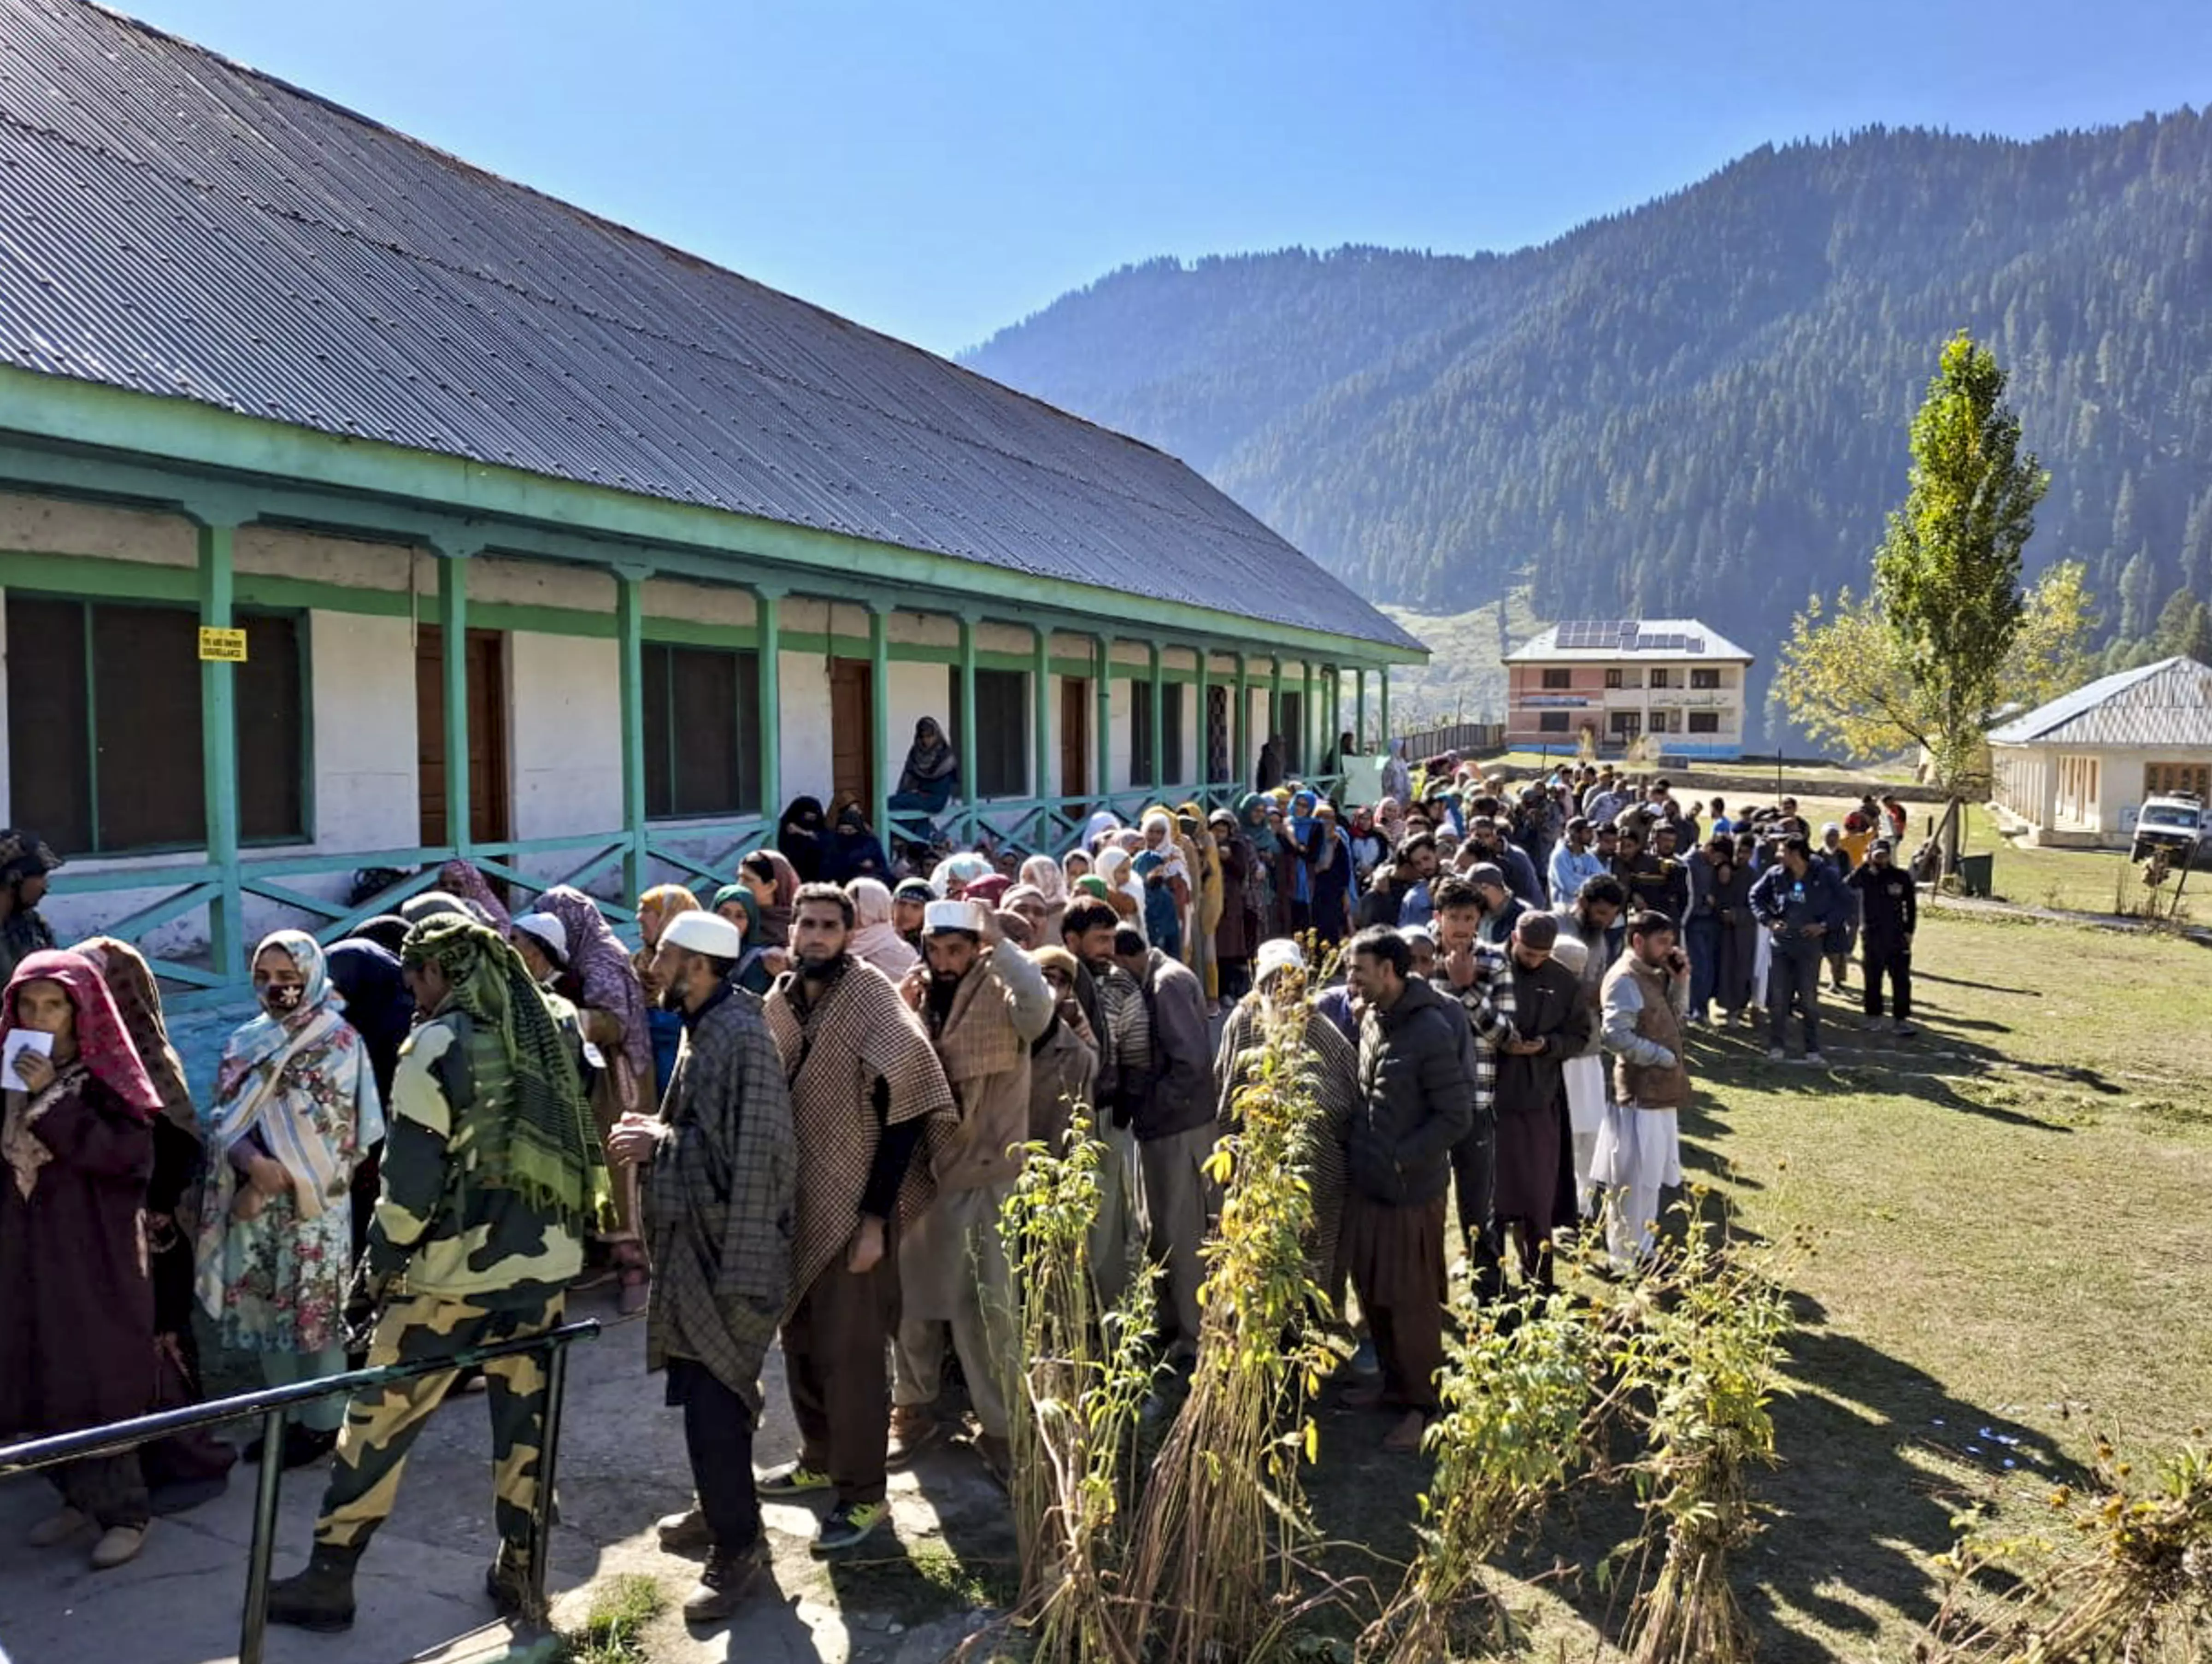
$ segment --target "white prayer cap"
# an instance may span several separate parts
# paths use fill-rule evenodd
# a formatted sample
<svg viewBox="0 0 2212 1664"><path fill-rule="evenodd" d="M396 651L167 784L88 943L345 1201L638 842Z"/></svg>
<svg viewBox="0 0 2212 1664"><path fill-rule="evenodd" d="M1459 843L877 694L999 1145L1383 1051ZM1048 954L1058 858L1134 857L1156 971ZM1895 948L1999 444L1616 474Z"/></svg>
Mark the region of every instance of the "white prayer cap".
<svg viewBox="0 0 2212 1664"><path fill-rule="evenodd" d="M1550 949L1553 958L1565 968L1579 975L1587 966L1589 949L1581 938L1563 930Z"/></svg>
<svg viewBox="0 0 2212 1664"><path fill-rule="evenodd" d="M1304 968L1306 962L1302 950L1295 939L1276 938L1262 942L1258 950L1255 960L1255 981L1263 982L1273 975L1285 969Z"/></svg>
<svg viewBox="0 0 2212 1664"><path fill-rule="evenodd" d="M744 938L741 928L719 914L695 909L678 915L665 926L661 939L675 944L679 949L712 958L735 960L744 956Z"/></svg>
<svg viewBox="0 0 2212 1664"><path fill-rule="evenodd" d="M515 918L513 922L514 930L531 937L545 950L556 967L567 967L568 954L566 927L558 916L544 912L533 912Z"/></svg>
<svg viewBox="0 0 2212 1664"><path fill-rule="evenodd" d="M964 899L932 901L925 906L924 932L929 934L948 932L963 932L981 938L986 932L986 910L980 903Z"/></svg>

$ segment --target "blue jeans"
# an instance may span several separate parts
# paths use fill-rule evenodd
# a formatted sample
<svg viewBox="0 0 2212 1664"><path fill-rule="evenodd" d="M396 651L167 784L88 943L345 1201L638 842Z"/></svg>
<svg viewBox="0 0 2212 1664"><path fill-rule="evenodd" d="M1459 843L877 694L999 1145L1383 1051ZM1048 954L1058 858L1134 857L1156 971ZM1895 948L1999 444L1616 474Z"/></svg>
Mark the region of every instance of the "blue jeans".
<svg viewBox="0 0 2212 1664"><path fill-rule="evenodd" d="M1720 926L1716 917L1692 917L1686 926L1686 950L1691 962L1690 1003L1690 1013L1702 1020L1706 1017L1717 985Z"/></svg>
<svg viewBox="0 0 2212 1664"><path fill-rule="evenodd" d="M1770 1048L1784 1047L1788 1021L1793 1005L1802 1012L1805 1049L1809 1052L1819 1050L1819 992L1824 960L1816 945L1811 951L1795 951L1778 946L1771 957L1767 989Z"/></svg>

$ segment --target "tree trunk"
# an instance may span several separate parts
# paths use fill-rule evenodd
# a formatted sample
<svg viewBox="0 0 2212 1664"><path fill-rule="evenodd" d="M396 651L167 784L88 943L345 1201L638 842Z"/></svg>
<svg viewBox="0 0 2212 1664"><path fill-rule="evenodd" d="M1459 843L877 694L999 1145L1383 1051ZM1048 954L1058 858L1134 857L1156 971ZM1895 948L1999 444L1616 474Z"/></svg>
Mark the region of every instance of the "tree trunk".
<svg viewBox="0 0 2212 1664"><path fill-rule="evenodd" d="M1938 829L1939 847L1938 881L1948 879L1955 871L1959 857L1963 816L1963 800L1954 796L1948 800L1944 815Z"/></svg>

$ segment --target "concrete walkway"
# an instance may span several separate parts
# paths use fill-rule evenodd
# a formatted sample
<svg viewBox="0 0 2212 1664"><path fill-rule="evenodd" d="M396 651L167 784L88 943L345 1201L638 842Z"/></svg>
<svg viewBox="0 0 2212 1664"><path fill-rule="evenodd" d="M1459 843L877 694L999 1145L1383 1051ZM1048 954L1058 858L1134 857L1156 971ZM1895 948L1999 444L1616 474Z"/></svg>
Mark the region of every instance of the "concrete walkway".
<svg viewBox="0 0 2212 1664"><path fill-rule="evenodd" d="M817 1508L775 1504L766 1509L776 1578L728 1627L691 1635L674 1610L693 1582L693 1564L660 1553L653 1530L657 1517L687 1505L690 1489L678 1412L662 1406L659 1380L644 1375L642 1321L615 1321L611 1296L592 1291L571 1302L571 1316L597 1316L610 1326L600 1339L573 1349L557 1485L563 1517L552 1556L556 1624L580 1622L593 1582L623 1572L650 1575L667 1591L669 1609L650 1638L656 1664L923 1664L942 1659L975 1624L958 1587L978 1570L1010 1576L1015 1552L1006 1500L964 1447L942 1447L893 1482L894 1534L887 1529L853 1562L826 1569L808 1553ZM252 1468L239 1468L222 1497L184 1515L156 1520L137 1561L100 1575L86 1566L87 1541L46 1552L22 1547L25 1533L55 1506L50 1486L27 1479L0 1485L0 1657L21 1664L106 1664L123 1657L159 1664L228 1664L235 1658L252 1515ZM470 1661L539 1655L493 1622L483 1576L495 1546L487 1417L480 1396L457 1395L438 1412L415 1446L394 1515L362 1562L356 1626L339 1637L271 1630L268 1664L399 1664L413 1660ZM285 1474L275 1570L281 1577L303 1564L327 1462ZM757 1460L765 1467L796 1450L779 1357L770 1357Z"/></svg>

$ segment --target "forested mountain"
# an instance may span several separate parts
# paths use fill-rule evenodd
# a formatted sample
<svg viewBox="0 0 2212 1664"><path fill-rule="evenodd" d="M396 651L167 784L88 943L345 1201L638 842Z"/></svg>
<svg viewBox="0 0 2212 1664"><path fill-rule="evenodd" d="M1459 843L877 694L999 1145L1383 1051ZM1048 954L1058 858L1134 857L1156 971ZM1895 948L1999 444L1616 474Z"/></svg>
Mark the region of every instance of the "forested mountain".
<svg viewBox="0 0 2212 1664"><path fill-rule="evenodd" d="M1358 247L1149 263L1116 271L997 336L966 357L974 368L1178 453L1330 568L1376 598L1446 614L1495 600L1525 575L1539 616L1697 615L1768 659L1808 592L1863 586L1871 552L1905 486L1905 432L1948 336L1963 326L1990 343L2008 369L2027 441L2054 475L2029 560L2087 562L2116 658L2147 641L2177 589L2212 598L2212 118L2191 112L2027 143L1885 129L1756 151L1686 190L1521 252L1468 258Z"/></svg>

